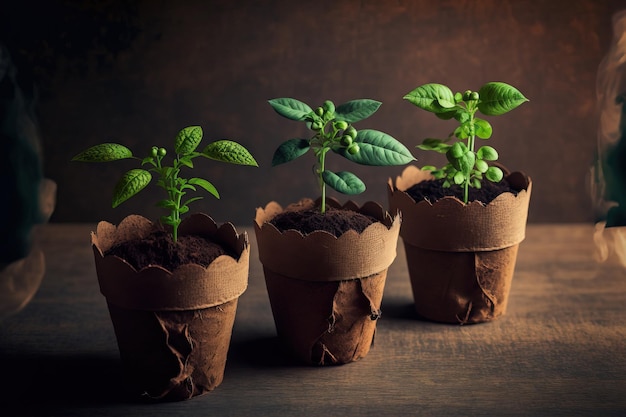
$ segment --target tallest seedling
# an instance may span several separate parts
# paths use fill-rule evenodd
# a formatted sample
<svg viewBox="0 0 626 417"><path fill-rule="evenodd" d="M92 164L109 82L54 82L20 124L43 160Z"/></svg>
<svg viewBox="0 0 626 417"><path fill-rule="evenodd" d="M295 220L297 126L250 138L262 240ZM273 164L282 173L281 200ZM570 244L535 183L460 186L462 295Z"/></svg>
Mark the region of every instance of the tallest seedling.
<svg viewBox="0 0 626 417"><path fill-rule="evenodd" d="M388 134L375 130L356 130L352 124L367 118L377 111L382 103L369 99L359 99L346 102L336 107L332 101L328 100L314 110L307 104L292 98L269 99L269 103L278 114L290 120L305 122L307 127L315 133L310 139L296 138L285 141L276 149L272 161L273 167L293 160L312 150L316 159L315 175L317 176L321 194L321 212L325 213L326 203L326 185L343 194L353 195L362 193L366 188L362 180L349 171L334 172L326 168L326 155L331 151L358 164L379 166L404 165L415 159L407 148Z"/></svg>

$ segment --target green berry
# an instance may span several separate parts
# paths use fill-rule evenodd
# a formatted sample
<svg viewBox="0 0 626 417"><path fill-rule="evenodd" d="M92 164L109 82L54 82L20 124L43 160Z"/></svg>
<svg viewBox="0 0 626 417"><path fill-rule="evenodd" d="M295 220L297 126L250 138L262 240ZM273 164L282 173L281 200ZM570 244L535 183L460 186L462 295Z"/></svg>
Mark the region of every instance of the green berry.
<svg viewBox="0 0 626 417"><path fill-rule="evenodd" d="M463 94L463 99L464 101L468 101L471 100L471 96L472 92L471 90L466 90Z"/></svg>
<svg viewBox="0 0 626 417"><path fill-rule="evenodd" d="M334 124L335 129L339 130L343 130L347 128L348 127L348 123L342 120L338 121L337 120Z"/></svg>
<svg viewBox="0 0 626 417"><path fill-rule="evenodd" d="M344 133L349 136L353 139L355 139L357 135L357 130L352 126L348 126Z"/></svg>
<svg viewBox="0 0 626 417"><path fill-rule="evenodd" d="M478 101L479 99L479 93L477 92L472 92L471 95L471 100Z"/></svg>
<svg viewBox="0 0 626 417"><path fill-rule="evenodd" d="M158 148L155 146L154 145L151 149L151 153L150 154L153 158L157 156L158 152Z"/></svg>
<svg viewBox="0 0 626 417"><path fill-rule="evenodd" d="M162 148L159 148L158 151L158 155L162 157L165 156L167 152L166 149Z"/></svg>
<svg viewBox="0 0 626 417"><path fill-rule="evenodd" d="M322 107L318 107L315 111L315 112L318 116L322 116L324 113L324 109Z"/></svg>
<svg viewBox="0 0 626 417"><path fill-rule="evenodd" d="M352 137L348 135L343 135L340 141L341 145L345 147L349 147L353 143L353 139Z"/></svg>
<svg viewBox="0 0 626 417"><path fill-rule="evenodd" d="M349 152L352 156L353 155L357 154L360 150L360 149L359 145L355 142L354 142L347 148L348 154Z"/></svg>
<svg viewBox="0 0 626 417"><path fill-rule="evenodd" d="M333 102L329 100L326 100L323 104L322 106L325 112L333 114L335 111L335 106Z"/></svg>

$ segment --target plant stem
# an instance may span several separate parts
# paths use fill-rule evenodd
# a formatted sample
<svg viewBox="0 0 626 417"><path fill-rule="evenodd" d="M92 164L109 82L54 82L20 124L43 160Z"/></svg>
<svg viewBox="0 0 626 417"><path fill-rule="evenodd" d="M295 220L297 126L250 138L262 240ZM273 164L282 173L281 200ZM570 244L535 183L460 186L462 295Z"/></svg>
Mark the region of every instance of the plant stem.
<svg viewBox="0 0 626 417"><path fill-rule="evenodd" d="M322 148L320 151L318 159L319 159L319 179L321 191L321 213L324 214L326 209L326 185L323 179L322 175L325 169L325 157L328 150L327 148Z"/></svg>

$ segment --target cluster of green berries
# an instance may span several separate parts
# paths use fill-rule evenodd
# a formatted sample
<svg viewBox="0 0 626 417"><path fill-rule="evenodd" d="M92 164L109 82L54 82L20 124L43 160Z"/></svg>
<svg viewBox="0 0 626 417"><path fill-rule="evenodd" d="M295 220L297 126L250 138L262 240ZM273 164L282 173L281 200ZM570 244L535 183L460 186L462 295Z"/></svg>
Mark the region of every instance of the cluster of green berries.
<svg viewBox="0 0 626 417"><path fill-rule="evenodd" d="M316 108L314 112L310 115L311 117L310 126L324 142L330 141L334 144L338 144L342 147L346 148L348 153L353 155L358 153L360 149L359 145L355 141L357 134L357 130L347 122L343 120L334 120L335 116L335 106L332 101L326 100L322 106ZM327 127L332 120L331 130L326 132Z"/></svg>
<svg viewBox="0 0 626 417"><path fill-rule="evenodd" d="M462 98L464 102L471 101L478 101L480 97L478 92L473 92L470 90L466 90L463 94Z"/></svg>
<svg viewBox="0 0 626 417"><path fill-rule="evenodd" d="M167 152L165 148L153 146L151 149L151 156L154 158L158 156L163 157L165 156Z"/></svg>

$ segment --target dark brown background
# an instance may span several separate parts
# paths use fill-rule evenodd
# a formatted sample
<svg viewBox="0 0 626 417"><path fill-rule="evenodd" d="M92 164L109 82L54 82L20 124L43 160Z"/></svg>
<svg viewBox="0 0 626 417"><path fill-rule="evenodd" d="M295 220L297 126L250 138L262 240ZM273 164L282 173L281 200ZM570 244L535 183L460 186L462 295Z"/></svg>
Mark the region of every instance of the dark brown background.
<svg viewBox="0 0 626 417"><path fill-rule="evenodd" d="M447 83L454 91L476 90L486 81L504 81L516 86L531 100L510 114L489 119L495 130L490 144L500 150L500 160L513 169L526 171L535 180L529 220L533 222L575 222L593 219L587 178L596 145L596 71L612 39L611 15L626 6L621 0L411 0L373 0L159 1L73 2L83 6L60 6L62 2L48 2L39 23L52 26L49 36L61 42L85 43L75 56L49 46L49 66L37 69L43 85L39 109L46 175L58 182L58 205L52 220L62 222L118 221L130 212L155 217L163 213L151 205L162 196L154 185L113 211L110 207L111 192L120 174L136 165L127 161L96 165L69 163L72 156L84 148L105 141L120 141L141 155L153 145L169 146L178 130L187 125L202 125L206 142L226 138L242 142L257 158L260 168L233 166L205 160L198 161L196 175L212 180L222 195L221 201L208 196L193 208L211 213L218 220L250 225L256 208L274 199L284 205L302 197L316 195L312 157L271 169L272 152L283 140L308 134L303 126L277 116L266 102L270 98L291 96L316 106L329 97L337 103L356 98L372 98L384 102L377 114L355 126L387 131L414 151L420 165L443 162L414 148L424 137L446 135L454 122L441 121L402 100L403 95L424 82ZM330 156L328 169L353 171L363 178L369 189L354 200L386 200L386 178L400 174L401 168L360 167ZM24 19L23 7L14 19Z"/></svg>

